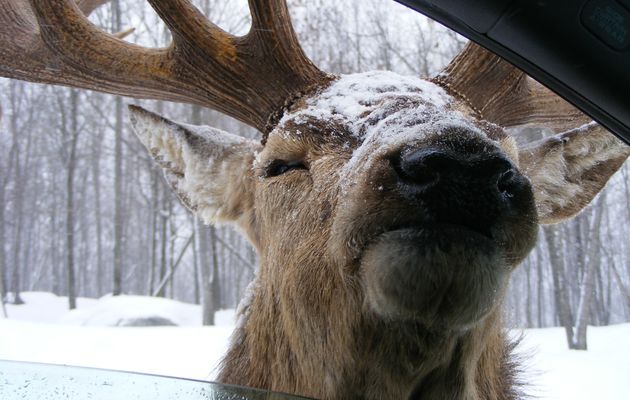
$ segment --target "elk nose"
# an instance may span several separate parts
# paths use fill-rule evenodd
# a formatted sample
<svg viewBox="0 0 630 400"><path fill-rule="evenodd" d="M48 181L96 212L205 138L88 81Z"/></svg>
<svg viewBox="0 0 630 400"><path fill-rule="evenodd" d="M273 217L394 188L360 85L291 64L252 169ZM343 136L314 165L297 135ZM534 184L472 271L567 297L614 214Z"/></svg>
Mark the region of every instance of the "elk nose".
<svg viewBox="0 0 630 400"><path fill-rule="evenodd" d="M461 191L461 189L471 189L475 192L484 192L484 197L490 196L496 199L508 199L521 189L524 181L508 159L500 153L467 154L454 151L435 148L421 148L402 152L393 163L400 180L413 191L428 194L435 192L448 192Z"/></svg>
<svg viewBox="0 0 630 400"><path fill-rule="evenodd" d="M486 151L468 152L455 150L451 148L441 148L430 147L403 151L391 161L398 176L401 193L422 203L428 219L440 222L466 226L487 236L492 237L492 227L499 223L507 213L519 204L523 190L528 188L526 179L517 171L506 157L498 152Z"/></svg>

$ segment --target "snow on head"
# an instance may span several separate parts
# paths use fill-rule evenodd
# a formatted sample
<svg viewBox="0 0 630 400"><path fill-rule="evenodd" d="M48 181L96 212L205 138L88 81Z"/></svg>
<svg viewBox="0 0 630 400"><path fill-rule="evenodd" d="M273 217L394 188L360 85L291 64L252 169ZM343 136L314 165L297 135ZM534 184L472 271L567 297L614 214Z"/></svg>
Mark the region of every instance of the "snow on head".
<svg viewBox="0 0 630 400"><path fill-rule="evenodd" d="M287 112L271 135L281 135L287 137L295 134L299 127L316 130L319 124L335 125L344 128L340 135L351 135L359 144L341 175L347 175L352 171L356 172L357 163L369 164L371 155L389 149L421 140L429 135L439 135L449 129L461 128L474 134L484 135L482 131L476 127L469 117L457 110L462 106L441 87L431 82L415 77L403 76L387 71L371 71L371 72L343 75L323 91L306 100L303 107L293 112Z"/></svg>
<svg viewBox="0 0 630 400"><path fill-rule="evenodd" d="M312 98L307 100L306 107L295 113L287 113L280 122L279 127L274 132L281 132L284 125L287 121L300 122L310 119L331 120L342 123L347 126L353 134L359 137L364 133L361 129L367 115L371 115L374 111L392 101L405 99L437 110L446 108L451 102L452 98L440 87L430 82L415 77L403 76L387 71L372 71L358 74L343 75L325 90Z"/></svg>

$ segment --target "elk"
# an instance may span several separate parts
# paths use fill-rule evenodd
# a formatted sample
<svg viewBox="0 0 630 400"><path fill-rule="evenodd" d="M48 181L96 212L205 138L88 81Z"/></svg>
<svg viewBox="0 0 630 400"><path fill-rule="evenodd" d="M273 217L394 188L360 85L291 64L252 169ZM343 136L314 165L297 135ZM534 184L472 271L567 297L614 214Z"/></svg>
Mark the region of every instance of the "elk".
<svg viewBox="0 0 630 400"><path fill-rule="evenodd" d="M207 223L231 222L245 234L260 255L259 272L239 310L240 319L220 368L218 381L321 398L517 399L511 345L502 327L500 308L509 276L534 245L539 224L551 224L570 218L586 206L630 154L629 148L584 115L513 66L471 43L440 74L427 80L381 71L335 76L320 71L301 51L284 0L249 0L252 22L250 33L238 38L214 25L186 0L147 0L172 32L172 45L162 49L142 48L99 30L84 17L102 1L48 0L4 0L0 6L0 75L11 78L97 90L127 96L190 103L216 109L258 129L263 134L260 144L216 129L174 122L135 106L130 107L132 125L143 144L164 170L167 180L184 204ZM519 149L507 129L524 124L554 129L556 135Z"/></svg>

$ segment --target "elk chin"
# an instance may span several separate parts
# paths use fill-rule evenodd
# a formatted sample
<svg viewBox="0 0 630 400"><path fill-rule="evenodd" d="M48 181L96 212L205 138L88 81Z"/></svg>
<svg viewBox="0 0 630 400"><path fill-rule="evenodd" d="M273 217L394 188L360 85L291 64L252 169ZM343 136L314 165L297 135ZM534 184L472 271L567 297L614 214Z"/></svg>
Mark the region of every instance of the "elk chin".
<svg viewBox="0 0 630 400"><path fill-rule="evenodd" d="M454 227L406 229L390 231L380 235L366 248L361 259L361 272L366 291L367 304L379 317L390 320L404 320L420 324L431 331L467 331L491 312L499 301L507 282L509 268L504 264L500 249L491 239L467 229Z"/></svg>

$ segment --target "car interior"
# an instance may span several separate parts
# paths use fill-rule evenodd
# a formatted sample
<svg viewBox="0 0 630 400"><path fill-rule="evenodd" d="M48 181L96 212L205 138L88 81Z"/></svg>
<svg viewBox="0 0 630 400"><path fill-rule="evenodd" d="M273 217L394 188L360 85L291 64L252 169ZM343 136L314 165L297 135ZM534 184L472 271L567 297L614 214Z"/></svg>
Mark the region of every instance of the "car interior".
<svg viewBox="0 0 630 400"><path fill-rule="evenodd" d="M465 0L395 0L437 21L499 55L564 98L626 142L630 143L630 59L630 0L564 0L546 1L510 0L481 0L472 2Z"/></svg>

